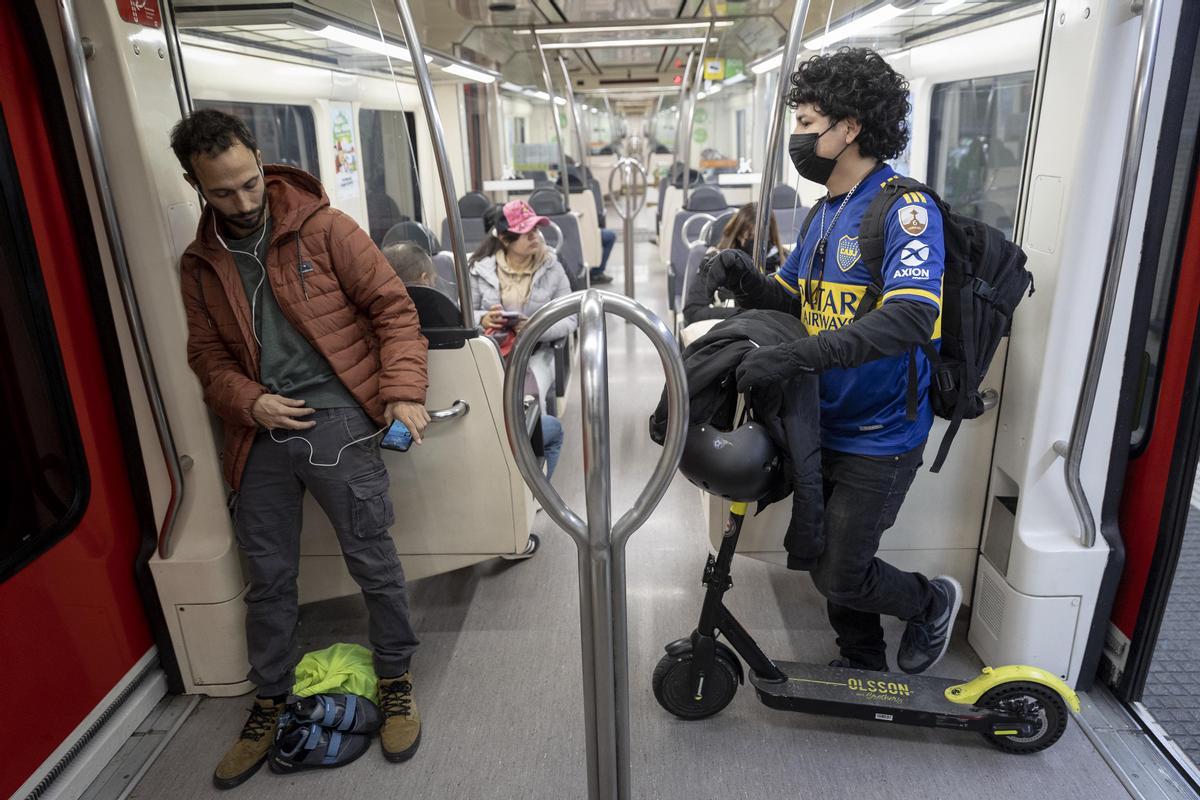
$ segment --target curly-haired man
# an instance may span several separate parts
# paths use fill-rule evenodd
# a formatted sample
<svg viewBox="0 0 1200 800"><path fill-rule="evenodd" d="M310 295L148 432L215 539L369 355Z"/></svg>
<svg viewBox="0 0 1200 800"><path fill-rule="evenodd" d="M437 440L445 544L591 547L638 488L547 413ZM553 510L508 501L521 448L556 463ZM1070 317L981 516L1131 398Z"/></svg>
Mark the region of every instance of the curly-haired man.
<svg viewBox="0 0 1200 800"><path fill-rule="evenodd" d="M825 598L841 655L831 665L884 671L888 669L881 613L908 621L896 662L907 673L923 673L944 655L961 601L961 588L951 576L933 578L898 569L875 556L883 533L892 526L920 464L933 415L928 396L931 369L920 344L940 341L941 288L945 251L941 214L930 196L913 191L886 217L882 302L855 322L855 312L873 278L859 254L859 225L873 197L898 175L884 162L901 154L908 140L908 83L878 54L868 49L847 49L812 57L790 76L789 106L795 109L795 128L789 143L790 157L801 176L828 188L787 261L772 278L757 273L744 255L728 250L712 263L707 283L732 289L743 307L783 310L799 315L810 335L786 345L758 348L738 367L738 387L742 392L805 372L820 373L822 462L825 502L825 550L810 575Z"/></svg>

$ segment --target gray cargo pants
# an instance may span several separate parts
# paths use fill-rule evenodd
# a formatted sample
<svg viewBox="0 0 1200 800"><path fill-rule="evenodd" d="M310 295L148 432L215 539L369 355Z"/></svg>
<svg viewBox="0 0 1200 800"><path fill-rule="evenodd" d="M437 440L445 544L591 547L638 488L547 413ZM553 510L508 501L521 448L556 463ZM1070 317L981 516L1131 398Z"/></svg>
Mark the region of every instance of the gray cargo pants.
<svg viewBox="0 0 1200 800"><path fill-rule="evenodd" d="M317 425L305 431L275 431L274 436L279 442L294 436L303 436L280 445L264 430L255 438L234 505L234 523L239 547L246 558L248 577L246 633L251 670L248 677L265 697L289 693L294 686L294 669L299 659L297 636L298 600L297 585L304 490L308 489L330 519L350 573L363 591L369 616L369 634L377 675L389 677L405 673L418 642L410 624L404 574L389 529L394 519L387 472L379 453L377 437L337 451L349 442L377 430L375 423L359 408L322 409L307 417Z"/></svg>

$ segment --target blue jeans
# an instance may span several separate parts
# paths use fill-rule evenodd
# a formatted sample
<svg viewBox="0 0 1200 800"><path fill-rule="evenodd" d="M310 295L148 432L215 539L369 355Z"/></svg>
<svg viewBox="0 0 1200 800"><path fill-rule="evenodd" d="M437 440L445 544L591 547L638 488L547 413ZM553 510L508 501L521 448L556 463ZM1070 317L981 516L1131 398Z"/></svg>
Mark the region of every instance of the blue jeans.
<svg viewBox="0 0 1200 800"><path fill-rule="evenodd" d="M923 621L932 608L934 595L925 576L901 570L876 557L882 535L893 524L922 460L924 444L908 452L893 456L861 456L825 449L821 450L825 505L824 524L827 545L811 575L818 590L826 597L828 614L841 655L869 668L886 669L885 642L879 614L898 617L903 620Z"/></svg>
<svg viewBox="0 0 1200 800"><path fill-rule="evenodd" d="M593 275L605 272L608 261L616 241L617 236L615 231L608 229L600 229L602 248L602 259L599 267L591 269Z"/></svg>
<svg viewBox="0 0 1200 800"><path fill-rule="evenodd" d="M546 463L547 478L552 477L559 457L563 441L564 433L562 425L558 418L544 413L541 418L543 453Z"/></svg>

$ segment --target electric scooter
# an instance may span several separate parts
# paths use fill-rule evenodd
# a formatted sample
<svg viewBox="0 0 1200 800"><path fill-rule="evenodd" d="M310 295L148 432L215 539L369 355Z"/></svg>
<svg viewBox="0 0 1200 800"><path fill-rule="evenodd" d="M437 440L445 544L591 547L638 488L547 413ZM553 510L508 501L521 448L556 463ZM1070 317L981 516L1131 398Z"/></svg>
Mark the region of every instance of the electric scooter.
<svg viewBox="0 0 1200 800"><path fill-rule="evenodd" d="M706 590L698 628L688 637L670 643L654 671L652 682L655 697L666 710L683 720L699 720L715 715L728 705L746 678L739 656L750 668L749 679L762 703L771 708L869 720L876 722L975 731L1001 750L1017 754L1036 753L1054 744L1065 731L1070 711L1080 712L1077 694L1054 674L1031 666L984 667L981 674L966 682L933 677L774 661L767 657L722 601L732 584L730 568L749 503L733 501L718 555L709 555L702 579ZM719 634L730 644L717 640Z"/></svg>

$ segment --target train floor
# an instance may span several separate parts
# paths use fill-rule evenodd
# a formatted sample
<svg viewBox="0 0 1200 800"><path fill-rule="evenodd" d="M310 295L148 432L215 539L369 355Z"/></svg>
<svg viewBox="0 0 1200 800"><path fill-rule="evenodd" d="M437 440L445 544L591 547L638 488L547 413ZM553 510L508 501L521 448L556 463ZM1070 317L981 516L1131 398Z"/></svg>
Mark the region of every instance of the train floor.
<svg viewBox="0 0 1200 800"><path fill-rule="evenodd" d="M241 796L259 798L371 798L573 800L587 797L575 545L541 512L534 526L543 547L525 562L494 561L415 582L410 587L413 620L422 643L414 664L415 693L425 729L416 758L399 766L385 761L377 749L342 769L279 776L264 769L228 794L212 788L211 772L244 723L251 698L203 699L129 795L150 800ZM989 747L977 734L884 725L769 710L744 686L724 712L703 722L682 722L663 711L652 696L650 677L666 642L687 634L695 624L702 596L700 574L708 548L697 490L678 477L647 524L630 539L628 566L631 752L633 796L641 798L820 798L824 800L1047 797L1088 800L1129 797L1129 793L1076 720L1054 747L1033 756L1011 756ZM739 556L728 602L769 655L823 663L836 655L822 600L806 575ZM621 515L644 485L660 451L646 436L646 422L664 383L657 357L645 336L611 316L609 329L614 517ZM302 642L312 650L339 641L366 643L366 616L361 598L349 597L302 608ZM563 415L567 437L554 483L572 508L584 514L583 467L576 377ZM638 230L636 296L666 320L664 278L655 249ZM932 672L948 676L972 676L982 666L965 639L965 613L948 655ZM622 246L618 241L609 270L621 287ZM886 626L893 661L902 624L894 620ZM653 221L648 210L638 218L643 229Z"/></svg>

